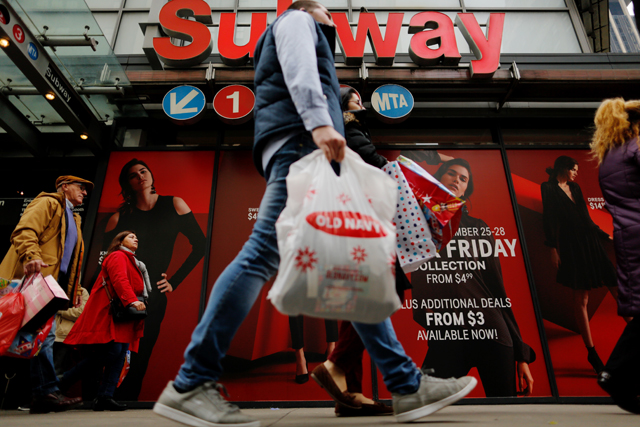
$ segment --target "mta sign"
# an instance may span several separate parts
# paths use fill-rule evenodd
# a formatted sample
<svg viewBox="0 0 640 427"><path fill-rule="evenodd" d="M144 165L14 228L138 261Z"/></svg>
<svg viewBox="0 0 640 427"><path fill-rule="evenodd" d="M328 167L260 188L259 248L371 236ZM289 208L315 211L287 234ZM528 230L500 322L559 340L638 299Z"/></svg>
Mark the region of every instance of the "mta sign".
<svg viewBox="0 0 640 427"><path fill-rule="evenodd" d="M412 95L409 90L401 86L393 84L389 84L378 87L373 93L371 97L371 104L378 118L385 123L400 123L408 118L414 106L414 100Z"/></svg>

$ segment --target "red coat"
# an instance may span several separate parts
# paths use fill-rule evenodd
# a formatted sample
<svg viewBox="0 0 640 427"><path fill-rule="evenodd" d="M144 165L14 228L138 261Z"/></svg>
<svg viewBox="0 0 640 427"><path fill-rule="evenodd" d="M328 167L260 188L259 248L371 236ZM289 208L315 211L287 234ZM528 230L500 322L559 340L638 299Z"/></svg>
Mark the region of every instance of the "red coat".
<svg viewBox="0 0 640 427"><path fill-rule="evenodd" d="M113 290L125 306L137 301L137 297L143 294L144 284L142 275L136 264L135 256L129 252L117 249L103 260L102 271L94 285L88 301L82 313L71 330L64 343L70 345L107 343L112 341L130 344L129 350L137 352L139 341L143 334L144 320L114 324L110 311L110 302L102 282L106 271L106 280L110 295L115 298Z"/></svg>

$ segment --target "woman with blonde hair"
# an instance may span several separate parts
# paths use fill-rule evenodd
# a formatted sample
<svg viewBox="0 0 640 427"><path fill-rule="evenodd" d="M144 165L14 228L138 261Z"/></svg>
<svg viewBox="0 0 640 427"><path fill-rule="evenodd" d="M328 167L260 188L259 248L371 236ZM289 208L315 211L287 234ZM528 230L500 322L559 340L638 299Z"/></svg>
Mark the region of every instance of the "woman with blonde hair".
<svg viewBox="0 0 640 427"><path fill-rule="evenodd" d="M640 414L640 331L640 246L640 149L639 145L640 121L640 101L625 101L621 98L604 100L595 115L596 130L591 145L591 149L600 166L599 177L600 184L607 208L612 215L614 228L614 243L617 264L618 302L618 315L628 317L634 317L627 325L617 343L603 371L598 378L598 383L614 400L619 407L633 413Z"/></svg>

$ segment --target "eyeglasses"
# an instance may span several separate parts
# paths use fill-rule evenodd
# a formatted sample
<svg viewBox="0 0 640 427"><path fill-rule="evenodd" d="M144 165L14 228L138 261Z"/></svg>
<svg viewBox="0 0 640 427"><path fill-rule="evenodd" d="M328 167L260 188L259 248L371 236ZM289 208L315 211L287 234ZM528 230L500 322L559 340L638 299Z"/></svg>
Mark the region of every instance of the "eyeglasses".
<svg viewBox="0 0 640 427"><path fill-rule="evenodd" d="M76 185L80 188L81 192L86 192L87 190L86 185L82 183L74 182L72 183Z"/></svg>

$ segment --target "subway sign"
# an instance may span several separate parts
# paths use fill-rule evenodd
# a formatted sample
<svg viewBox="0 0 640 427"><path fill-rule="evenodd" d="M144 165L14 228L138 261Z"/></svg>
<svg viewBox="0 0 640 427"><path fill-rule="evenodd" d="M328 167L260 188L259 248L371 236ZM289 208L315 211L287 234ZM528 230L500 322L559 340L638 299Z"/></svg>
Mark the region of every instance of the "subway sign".
<svg viewBox="0 0 640 427"><path fill-rule="evenodd" d="M187 67L200 64L212 53L214 40L207 26L214 25L209 4L204 0L174 0L165 4L159 12L159 23L166 36L153 38L153 48L163 63L176 67ZM389 13L384 38L375 13L360 13L355 36L354 36L346 13L331 13L337 28L338 41L346 65L357 66L363 62L366 39L370 41L377 65L393 65L405 12ZM408 32L412 35L408 52L413 62L421 66L432 66L436 65L457 66L461 59L454 31L454 22L446 14L433 11L424 11L411 16ZM499 66L505 13L490 13L485 35L473 13L457 13L455 22L476 58L470 62L471 77L491 78ZM223 63L232 66L244 65L253 57L257 41L267 27L267 13L252 13L249 43L239 46L234 42L237 13L221 13L217 41L217 46ZM278 14L282 13L291 2L278 0ZM188 45L179 47L171 42L171 38L187 41Z"/></svg>

